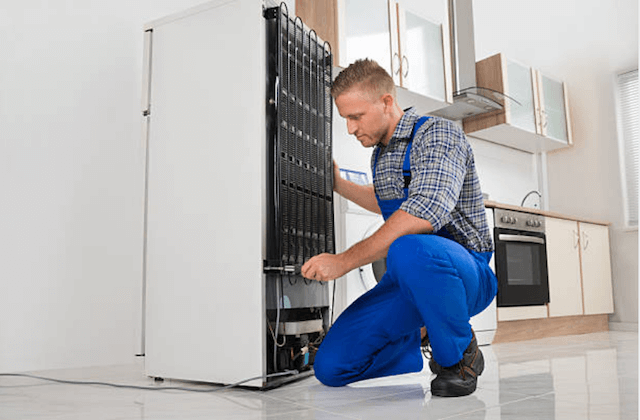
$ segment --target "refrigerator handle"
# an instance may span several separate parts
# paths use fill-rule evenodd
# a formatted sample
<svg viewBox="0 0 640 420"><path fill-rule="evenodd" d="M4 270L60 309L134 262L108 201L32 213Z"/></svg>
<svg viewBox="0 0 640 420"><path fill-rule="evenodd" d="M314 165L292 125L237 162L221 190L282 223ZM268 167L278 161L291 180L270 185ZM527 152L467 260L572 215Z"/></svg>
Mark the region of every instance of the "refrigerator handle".
<svg viewBox="0 0 640 420"><path fill-rule="evenodd" d="M144 32L144 40L143 63L143 76L142 83L141 108L143 116L147 117L150 113L150 100L151 80L152 36L153 30L151 29Z"/></svg>

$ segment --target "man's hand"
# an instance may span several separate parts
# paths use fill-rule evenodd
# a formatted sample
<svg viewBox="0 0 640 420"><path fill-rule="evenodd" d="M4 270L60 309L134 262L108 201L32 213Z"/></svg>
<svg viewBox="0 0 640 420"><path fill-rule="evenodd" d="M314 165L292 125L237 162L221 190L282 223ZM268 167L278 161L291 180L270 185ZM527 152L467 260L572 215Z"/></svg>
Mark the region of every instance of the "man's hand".
<svg viewBox="0 0 640 420"><path fill-rule="evenodd" d="M301 269L301 274L306 278L321 281L329 281L340 277L347 273L349 270L347 265L342 257L342 254L335 255L333 254L323 253L313 257L304 264Z"/></svg>

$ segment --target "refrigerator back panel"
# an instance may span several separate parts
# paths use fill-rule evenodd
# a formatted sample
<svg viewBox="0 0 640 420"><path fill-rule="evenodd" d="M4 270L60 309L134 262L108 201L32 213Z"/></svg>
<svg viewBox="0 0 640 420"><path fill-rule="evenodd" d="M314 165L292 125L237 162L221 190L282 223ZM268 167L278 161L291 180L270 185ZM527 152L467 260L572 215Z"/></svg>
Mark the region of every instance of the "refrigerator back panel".
<svg viewBox="0 0 640 420"><path fill-rule="evenodd" d="M268 236L267 258L271 266L293 266L296 272L312 256L325 252L335 253L333 201L332 139L331 133L332 107L330 92L332 76L332 58L329 46L318 38L314 31L309 31L299 18L288 17L284 7L268 9L267 15L271 17L268 24L268 66L273 76L268 84L268 134L272 173L269 198L273 204L273 228Z"/></svg>
<svg viewBox="0 0 640 420"><path fill-rule="evenodd" d="M305 27L301 19L288 16L286 5L265 10L267 33L267 224L267 235L265 301L267 312L267 373L291 370L305 371L313 364L315 352L330 325L329 283L305 279L300 274L301 266L312 257L321 253L335 253L333 198L332 137L332 103L330 93L332 78L332 57L329 45L318 38L314 31Z"/></svg>

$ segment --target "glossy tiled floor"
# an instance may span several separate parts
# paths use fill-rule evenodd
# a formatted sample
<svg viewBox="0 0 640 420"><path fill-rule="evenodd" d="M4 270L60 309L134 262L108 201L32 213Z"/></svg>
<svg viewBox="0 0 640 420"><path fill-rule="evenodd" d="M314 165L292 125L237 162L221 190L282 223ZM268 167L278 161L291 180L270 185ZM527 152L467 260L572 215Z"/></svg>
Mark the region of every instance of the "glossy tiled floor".
<svg viewBox="0 0 640 420"><path fill-rule="evenodd" d="M432 397L429 389L432 375L428 372L367 381L344 388L327 388L312 377L266 392L243 389L231 389L207 394L176 391L150 391L81 385L66 385L25 378L0 377L0 419L93 419L133 420L138 419L454 419L533 419L537 420L562 419L638 419L638 333L612 331L608 332L495 345L482 348L487 364L476 392L468 397L449 399ZM154 382L143 375L142 364L129 366L32 372L39 375L72 380L90 380L154 386ZM198 386L174 381L163 386Z"/></svg>

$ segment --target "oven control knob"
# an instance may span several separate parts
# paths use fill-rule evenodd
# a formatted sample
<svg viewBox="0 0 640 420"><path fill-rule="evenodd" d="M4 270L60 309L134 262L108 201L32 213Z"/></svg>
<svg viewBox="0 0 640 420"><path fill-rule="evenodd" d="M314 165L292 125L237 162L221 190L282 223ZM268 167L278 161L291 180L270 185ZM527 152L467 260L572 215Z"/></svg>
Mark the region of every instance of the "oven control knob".
<svg viewBox="0 0 640 420"><path fill-rule="evenodd" d="M541 227L541 223L540 221L536 221L535 224L536 227Z"/></svg>
<svg viewBox="0 0 640 420"><path fill-rule="evenodd" d="M516 224L518 220L518 219L514 217L512 220L512 224Z"/></svg>
<svg viewBox="0 0 640 420"><path fill-rule="evenodd" d="M526 222L526 225L530 227L534 226L534 221L532 219L528 219Z"/></svg>
<svg viewBox="0 0 640 420"><path fill-rule="evenodd" d="M502 216L501 221L504 223L509 223L509 217L507 216Z"/></svg>

